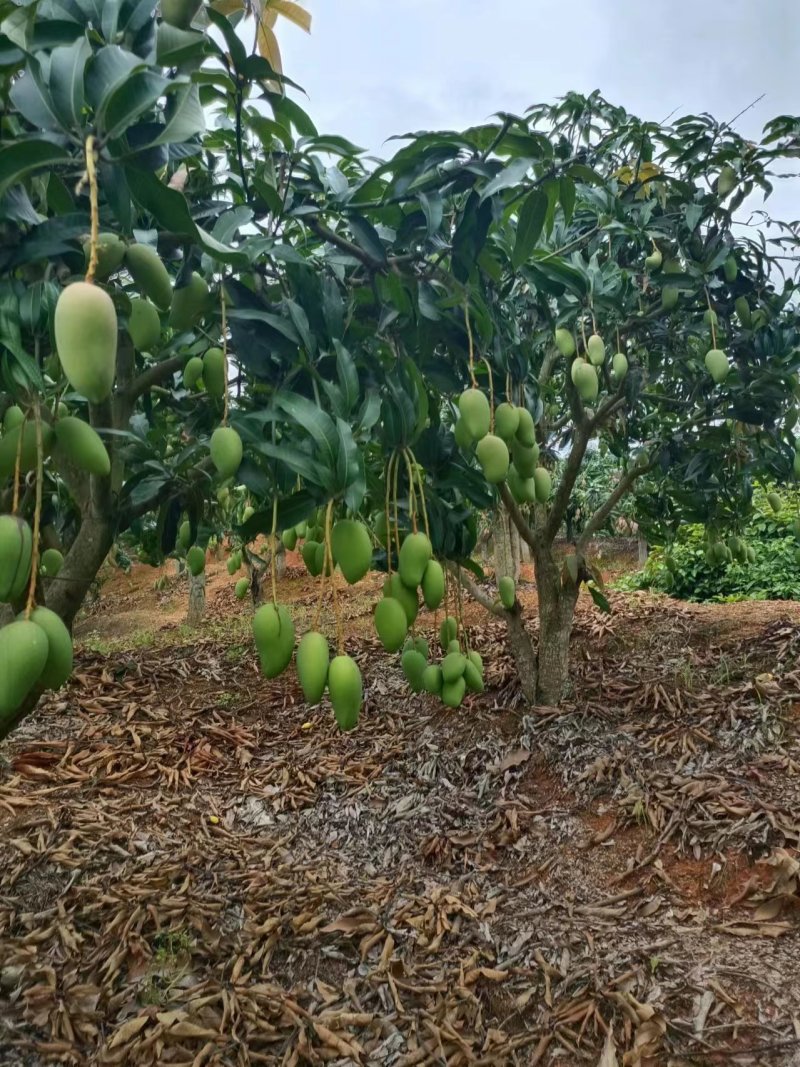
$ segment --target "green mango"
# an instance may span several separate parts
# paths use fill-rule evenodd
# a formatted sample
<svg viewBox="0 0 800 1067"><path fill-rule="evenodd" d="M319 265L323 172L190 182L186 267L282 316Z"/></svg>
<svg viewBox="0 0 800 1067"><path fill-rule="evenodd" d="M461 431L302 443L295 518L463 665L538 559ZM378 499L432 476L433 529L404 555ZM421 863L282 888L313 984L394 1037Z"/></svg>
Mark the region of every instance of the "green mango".
<svg viewBox="0 0 800 1067"><path fill-rule="evenodd" d="M468 691L478 693L484 692L485 688L482 673L472 662L468 661L466 664L463 677Z"/></svg>
<svg viewBox="0 0 800 1067"><path fill-rule="evenodd" d="M37 446L36 427L33 421L29 420L5 433L0 440L0 482L12 476L15 472L18 453L19 450L20 473L25 473L35 469L37 464ZM49 455L54 438L53 430L49 424L41 422L42 445L45 458ZM20 450L20 436L22 441Z"/></svg>
<svg viewBox="0 0 800 1067"><path fill-rule="evenodd" d="M219 426L213 433L210 442L210 452L212 461L218 472L223 479L234 476L238 470L242 460L243 452L242 440L237 432L229 426Z"/></svg>
<svg viewBox="0 0 800 1067"><path fill-rule="evenodd" d="M0 628L0 726L9 724L25 699L39 682L48 660L50 649L48 638L43 628L28 620L17 620Z"/></svg>
<svg viewBox="0 0 800 1067"><path fill-rule="evenodd" d="M518 431L520 415L518 409L513 405L509 403L502 403L495 409L494 424L494 430L495 434L508 444L512 441Z"/></svg>
<svg viewBox="0 0 800 1067"><path fill-rule="evenodd" d="M355 584L365 576L371 567L373 554L371 540L366 526L359 521L348 519L340 519L332 526L331 541L334 561L338 565L348 584Z"/></svg>
<svg viewBox="0 0 800 1067"><path fill-rule="evenodd" d="M397 651L402 645L408 629L408 620L402 604L392 597L385 597L376 604L374 616L375 627L379 637L385 649L390 652Z"/></svg>
<svg viewBox="0 0 800 1067"><path fill-rule="evenodd" d="M301 555L309 573L313 577L318 577L322 572L322 564L317 568L317 553L320 546L319 542L312 540L305 540L301 550Z"/></svg>
<svg viewBox="0 0 800 1067"><path fill-rule="evenodd" d="M498 589L502 605L507 609L513 608L516 598L516 586L513 578L509 576L502 576L498 583Z"/></svg>
<svg viewBox="0 0 800 1067"><path fill-rule="evenodd" d="M206 553L201 547L194 545L188 551L186 557L187 566L191 575L196 577L203 573L206 563Z"/></svg>
<svg viewBox="0 0 800 1067"><path fill-rule="evenodd" d="M589 337L586 347L587 354L590 364L595 367L601 366L604 364L606 356L605 349L605 345L601 337L595 333Z"/></svg>
<svg viewBox="0 0 800 1067"><path fill-rule="evenodd" d="M647 269L652 271L657 270L661 267L663 260L663 256L659 249L655 248L652 253L645 257L645 265Z"/></svg>
<svg viewBox="0 0 800 1067"><path fill-rule="evenodd" d="M3 430L6 434L24 423L25 419L25 415L22 409L17 405L12 405L7 408L3 417Z"/></svg>
<svg viewBox="0 0 800 1067"><path fill-rule="evenodd" d="M173 290L169 324L172 329L178 331L190 330L202 317L208 305L209 297L209 288L204 278L196 272L192 272L188 284Z"/></svg>
<svg viewBox="0 0 800 1067"><path fill-rule="evenodd" d="M161 0L161 14L164 21L169 24L183 30L188 30L200 6L200 0Z"/></svg>
<svg viewBox="0 0 800 1067"><path fill-rule="evenodd" d="M576 349L575 342L572 332L564 328L557 328L555 331L555 343L558 350L562 356L569 358L574 355Z"/></svg>
<svg viewBox="0 0 800 1067"><path fill-rule="evenodd" d="M33 542L31 528L25 521L16 516L0 515L0 602L12 603L22 597L30 579Z"/></svg>
<svg viewBox="0 0 800 1067"><path fill-rule="evenodd" d="M406 586L413 589L419 586L428 563L432 556L432 548L429 538L423 533L419 532L407 535L401 546L398 563L398 571L403 582Z"/></svg>
<svg viewBox="0 0 800 1067"><path fill-rule="evenodd" d="M107 477L111 470L111 461L105 446L96 431L86 422L76 417L68 416L58 420L55 425L56 451L61 453L69 463L98 477Z"/></svg>
<svg viewBox="0 0 800 1067"><path fill-rule="evenodd" d="M73 667L73 644L68 628L55 612L45 607L35 607L30 616L30 621L41 628L48 640L48 657L37 682L46 689L55 691L61 688L70 677ZM23 613L18 619L25 618Z"/></svg>
<svg viewBox="0 0 800 1067"><path fill-rule="evenodd" d="M54 334L56 346L63 370L73 389L93 403L100 404L109 397L113 387L116 371L118 325L116 311L109 295L96 285L78 281L72 283L63 289L57 301L54 318Z"/></svg>
<svg viewBox="0 0 800 1067"><path fill-rule="evenodd" d="M459 676L450 682L444 681L441 693L442 702L447 706L453 708L458 708L463 701L466 691L466 682L463 676Z"/></svg>
<svg viewBox="0 0 800 1067"><path fill-rule="evenodd" d="M98 281L105 281L118 271L121 267L125 257L126 248L125 244L115 233L103 232L98 235L97 244L97 260L94 278ZM88 269L91 257L91 241L88 237L83 243L86 269Z"/></svg>
<svg viewBox="0 0 800 1067"><path fill-rule="evenodd" d="M441 622L439 630L439 638L442 649L447 649L449 642L457 638L458 630L458 624L456 619L452 616L448 616Z"/></svg>
<svg viewBox="0 0 800 1067"><path fill-rule="evenodd" d="M182 377L184 388L189 391L194 391L202 387L203 379L203 361L200 357L194 356L188 360L183 369Z"/></svg>
<svg viewBox="0 0 800 1067"><path fill-rule="evenodd" d="M348 731L357 725L363 698L363 685L361 673L355 661L347 655L338 655L330 664L328 675L328 689L336 721L342 731Z"/></svg>
<svg viewBox="0 0 800 1067"><path fill-rule="evenodd" d="M398 573L394 573L384 581L383 595L398 600L404 608L409 627L415 622L419 608L419 602L416 588L412 589L405 585Z"/></svg>
<svg viewBox="0 0 800 1067"><path fill-rule="evenodd" d="M158 345L161 334L161 324L158 311L153 303L142 297L133 297L131 301L131 308L128 318L127 331L135 348L140 351L151 351Z"/></svg>
<svg viewBox="0 0 800 1067"><path fill-rule="evenodd" d="M488 398L478 388L469 388L462 393L459 399L459 408L460 416L466 430L473 441L478 441L489 432L491 421L491 411Z"/></svg>
<svg viewBox="0 0 800 1067"><path fill-rule="evenodd" d="M306 702L311 705L317 704L321 699L327 683L330 660L330 651L326 638L320 632L310 631L303 636L298 646L296 656L296 665L298 677Z"/></svg>
<svg viewBox="0 0 800 1067"><path fill-rule="evenodd" d="M581 400L586 403L592 403L597 399L599 388L599 382L597 372L593 365L577 360L573 363L572 379Z"/></svg>
<svg viewBox="0 0 800 1067"><path fill-rule="evenodd" d="M537 444L530 446L525 445L518 441L513 441L511 450L514 466L519 475L523 478L528 478L532 476L538 462L539 456L539 448Z"/></svg>
<svg viewBox="0 0 800 1067"><path fill-rule="evenodd" d="M246 598L250 588L250 581L248 577L243 577L237 581L234 588L235 595L237 599L242 600Z"/></svg>
<svg viewBox="0 0 800 1067"><path fill-rule="evenodd" d="M530 448L536 446L536 442L535 425L533 417L527 408L521 407L517 409L519 413L519 422L516 434L516 440L522 445Z"/></svg>
<svg viewBox="0 0 800 1067"><path fill-rule="evenodd" d="M537 467L533 475L535 487L536 500L540 503L547 503L552 493L552 479L549 471L545 468Z"/></svg>
<svg viewBox="0 0 800 1067"><path fill-rule="evenodd" d="M225 364L225 355L222 349L217 347L207 350L202 361L202 377L208 394L215 399L223 399L226 389Z"/></svg>
<svg viewBox="0 0 800 1067"><path fill-rule="evenodd" d="M445 684L450 684L463 675L466 666L467 660L463 653L456 651L448 653L442 662L442 671L443 679Z"/></svg>
<svg viewBox="0 0 800 1067"><path fill-rule="evenodd" d="M42 554L40 562L41 571L44 576L49 578L53 578L57 576L63 567L64 559L63 555L58 549L52 548L47 548Z"/></svg>
<svg viewBox="0 0 800 1067"><path fill-rule="evenodd" d="M443 568L438 561L431 559L426 566L422 579L421 586L424 601L428 610L436 610L443 601L445 592L445 576Z"/></svg>
<svg viewBox="0 0 800 1067"><path fill-rule="evenodd" d="M401 664L404 675L410 686L413 692L417 693L423 691L423 675L427 667L427 662L425 658L421 653L414 649L409 649L403 653L401 660Z"/></svg>
<svg viewBox="0 0 800 1067"><path fill-rule="evenodd" d="M428 665L423 673L422 680L423 689L427 692L436 695L440 694L442 690L443 682L441 667L437 665Z"/></svg>
<svg viewBox="0 0 800 1067"><path fill-rule="evenodd" d="M262 671L267 678L275 678L287 668L294 650L295 636L294 624L288 611L283 605L264 604L258 609L253 618L253 634L260 661Z"/></svg>
<svg viewBox="0 0 800 1067"><path fill-rule="evenodd" d="M726 353L720 349L710 349L705 356L705 365L715 384L720 384L724 382L730 373L731 368Z"/></svg>
<svg viewBox="0 0 800 1067"><path fill-rule="evenodd" d="M504 440L498 436L490 433L486 435L477 443L477 457L487 482L491 484L499 484L504 481L508 472L510 460L509 450Z"/></svg>
<svg viewBox="0 0 800 1067"><path fill-rule="evenodd" d="M173 293L171 278L158 253L153 247L143 244L132 244L126 250L125 263L140 292L151 300L162 311L167 311L171 305Z"/></svg>

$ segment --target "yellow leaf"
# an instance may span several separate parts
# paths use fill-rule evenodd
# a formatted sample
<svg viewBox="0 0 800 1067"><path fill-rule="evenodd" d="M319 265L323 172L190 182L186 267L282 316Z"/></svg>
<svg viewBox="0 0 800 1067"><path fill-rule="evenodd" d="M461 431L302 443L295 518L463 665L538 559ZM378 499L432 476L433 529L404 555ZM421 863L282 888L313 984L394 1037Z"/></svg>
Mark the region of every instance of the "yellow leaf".
<svg viewBox="0 0 800 1067"><path fill-rule="evenodd" d="M243 9L245 5L245 0L215 0L211 5L212 9L226 16Z"/></svg>
<svg viewBox="0 0 800 1067"><path fill-rule="evenodd" d="M309 34L311 27L311 14L300 5L292 0L264 0L263 11L279 14Z"/></svg>
<svg viewBox="0 0 800 1067"><path fill-rule="evenodd" d="M268 62L276 73L282 73L282 66L280 53L278 43L275 35L271 29L262 21L259 23L257 34L257 43L259 52L264 59Z"/></svg>

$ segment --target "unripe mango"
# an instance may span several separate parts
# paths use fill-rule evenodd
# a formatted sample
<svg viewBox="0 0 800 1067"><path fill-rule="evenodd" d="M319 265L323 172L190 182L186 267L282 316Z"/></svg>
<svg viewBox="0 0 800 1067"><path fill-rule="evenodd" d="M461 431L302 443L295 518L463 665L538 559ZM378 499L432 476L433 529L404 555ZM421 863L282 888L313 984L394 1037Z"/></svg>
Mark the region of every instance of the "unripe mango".
<svg viewBox="0 0 800 1067"><path fill-rule="evenodd" d="M541 467L537 467L533 474L533 478L535 485L536 500L540 503L546 503L550 498L552 491L552 479L549 471L545 468Z"/></svg>
<svg viewBox="0 0 800 1067"><path fill-rule="evenodd" d="M178 532L176 546L185 551L192 545L191 531L191 523L186 519L181 525Z"/></svg>
<svg viewBox="0 0 800 1067"><path fill-rule="evenodd" d="M576 361L573 365L572 378L579 396L583 402L590 403L597 399L599 388L599 383L596 368L587 363Z"/></svg>
<svg viewBox="0 0 800 1067"><path fill-rule="evenodd" d="M423 673L422 680L423 689L429 693L437 695L441 693L443 684L443 680L441 667L437 665L429 665Z"/></svg>
<svg viewBox="0 0 800 1067"><path fill-rule="evenodd" d="M673 286L666 286L662 289L661 306L663 310L668 311L673 310L677 305L679 297L679 291L677 287Z"/></svg>
<svg viewBox="0 0 800 1067"><path fill-rule="evenodd" d="M279 676L286 668L294 651L295 635L294 624L288 611L283 605L266 604L259 608L253 619L253 630L255 642L259 655L262 673L269 679Z"/></svg>
<svg viewBox="0 0 800 1067"><path fill-rule="evenodd" d="M54 318L54 331L56 346L64 373L74 389L93 403L101 403L110 396L114 383L116 367L118 325L116 312L111 298L98 286L84 282L74 282L63 289L57 301Z"/></svg>
<svg viewBox="0 0 800 1067"><path fill-rule="evenodd" d="M663 261L663 257L661 252L659 249L655 248L652 253L645 258L645 265L648 270L656 270L660 268Z"/></svg>
<svg viewBox="0 0 800 1067"><path fill-rule="evenodd" d="M49 642L44 630L31 621L17 620L0 628L0 725L10 721L25 699L39 681L48 659L49 651Z"/></svg>
<svg viewBox="0 0 800 1067"><path fill-rule="evenodd" d="M213 432L210 443L210 452L212 461L218 472L223 479L234 476L238 470L242 460L243 452L242 440L236 430L226 426L220 426Z"/></svg>
<svg viewBox="0 0 800 1067"><path fill-rule="evenodd" d="M338 655L330 664L328 675L328 689L336 721L342 731L348 731L357 725L363 697L363 685L361 673L355 661L350 656Z"/></svg>
<svg viewBox="0 0 800 1067"><path fill-rule="evenodd" d="M460 642L456 639L452 639L448 644L446 651L447 654L456 653L461 652L461 647Z"/></svg>
<svg viewBox="0 0 800 1067"><path fill-rule="evenodd" d="M509 576L502 576L498 583L498 589L501 602L503 606L507 609L513 608L516 598L516 589L514 579Z"/></svg>
<svg viewBox="0 0 800 1067"><path fill-rule="evenodd" d="M612 376L617 383L626 377L629 367L628 360L625 354L621 352L617 352L613 357L612 362Z"/></svg>
<svg viewBox="0 0 800 1067"><path fill-rule="evenodd" d="M517 440L512 443L512 453L514 466L521 477L526 478L531 477L536 467L539 456L539 450L538 445L526 446Z"/></svg>
<svg viewBox="0 0 800 1067"><path fill-rule="evenodd" d="M312 540L306 540L301 549L301 555L308 571L311 576L316 577L320 575L322 571L322 564L317 569L317 552L320 546L319 542Z"/></svg>
<svg viewBox="0 0 800 1067"><path fill-rule="evenodd" d="M512 404L503 402L495 409L494 432L508 444L515 436L519 427L519 410Z"/></svg>
<svg viewBox="0 0 800 1067"><path fill-rule="evenodd" d="M227 563L227 572L232 576L240 569L242 562L242 557L240 552L237 551L232 553Z"/></svg>
<svg viewBox="0 0 800 1067"><path fill-rule="evenodd" d="M204 355L202 363L203 367L202 376L208 394L215 399L220 399L224 396L226 388L225 373L225 358L222 348L210 348Z"/></svg>
<svg viewBox="0 0 800 1067"><path fill-rule="evenodd" d="M195 577L199 576L205 570L206 560L206 553L201 547L194 545L188 551L186 557L187 566L191 575Z"/></svg>
<svg viewBox="0 0 800 1067"><path fill-rule="evenodd" d="M725 279L728 284L732 284L736 279L738 275L738 264L733 254L730 254L723 263L723 271Z"/></svg>
<svg viewBox="0 0 800 1067"><path fill-rule="evenodd" d="M532 476L523 478L517 470L515 465L512 464L509 468L507 479L507 483L514 499L518 503L532 503L535 499L535 483ZM533 468L535 471L535 464Z"/></svg>
<svg viewBox="0 0 800 1067"><path fill-rule="evenodd" d="M97 248L97 261L94 277L99 281L105 281L121 268L125 255L126 247L123 241L115 233L105 232L98 235ZM86 267L88 268L91 256L91 241L88 237L83 243Z"/></svg>
<svg viewBox="0 0 800 1067"><path fill-rule="evenodd" d="M459 399L459 406L460 416L466 430L473 441L478 441L489 432L491 420L491 412L488 399L478 388L469 388L462 393Z"/></svg>
<svg viewBox="0 0 800 1067"><path fill-rule="evenodd" d="M241 600L246 598L247 595L250 588L250 581L246 576L236 581L234 589L236 598Z"/></svg>
<svg viewBox="0 0 800 1067"><path fill-rule="evenodd" d="M740 322L743 328L748 329L752 326L752 315L748 301L745 296L738 296L735 301L735 309Z"/></svg>
<svg viewBox="0 0 800 1067"><path fill-rule="evenodd" d="M10 603L19 599L27 587L31 570L32 544L32 533L29 525L17 516L3 515L0 518L0 602Z"/></svg>
<svg viewBox="0 0 800 1067"><path fill-rule="evenodd" d="M437 560L431 559L426 566L421 585L424 602L429 610L436 610L442 602L445 592L445 577L443 568Z"/></svg>
<svg viewBox="0 0 800 1067"><path fill-rule="evenodd" d="M398 562L398 570L403 584L412 589L416 588L420 584L427 565L432 556L432 547L429 539L423 532L408 534L401 545Z"/></svg>
<svg viewBox="0 0 800 1067"><path fill-rule="evenodd" d="M449 643L457 637L458 629L458 624L456 619L451 616L447 616L441 623L439 629L439 638L442 649L447 649Z"/></svg>
<svg viewBox="0 0 800 1067"><path fill-rule="evenodd" d="M161 324L158 311L153 303L143 297L133 297L131 301L131 308L128 318L128 333L135 348L140 351L152 351L159 343L161 332Z"/></svg>
<svg viewBox="0 0 800 1067"><path fill-rule="evenodd" d="M292 551L295 549L297 541L297 534L293 527L281 532L281 541L284 548L288 551Z"/></svg>
<svg viewBox="0 0 800 1067"><path fill-rule="evenodd" d="M767 500L773 512L777 514L782 510L782 501L780 496L774 492L767 493Z"/></svg>
<svg viewBox="0 0 800 1067"><path fill-rule="evenodd" d="M429 656L429 647L428 642L423 636L418 636L413 639L413 648L421 654L427 660Z"/></svg>
<svg viewBox="0 0 800 1067"><path fill-rule="evenodd" d="M169 322L170 327L174 330L179 331L189 330L199 321L207 307L209 295L209 288L204 278L198 272L193 272L187 285L173 290Z"/></svg>
<svg viewBox="0 0 800 1067"><path fill-rule="evenodd" d="M427 662L424 656L415 649L409 649L402 654L401 661L401 666L405 677L414 693L422 692L423 687L422 677L427 667Z"/></svg>
<svg viewBox="0 0 800 1067"><path fill-rule="evenodd" d="M165 22L180 29L188 30L200 5L200 0L161 0L161 15Z"/></svg>
<svg viewBox="0 0 800 1067"><path fill-rule="evenodd" d="M510 460L508 447L499 436L492 434L487 434L477 443L477 457L487 482L491 484L499 484L504 481L508 471Z"/></svg>
<svg viewBox="0 0 800 1067"><path fill-rule="evenodd" d="M463 675L466 666L467 660L463 653L455 651L447 654L442 662L442 674L445 685L450 684Z"/></svg>
<svg viewBox="0 0 800 1067"><path fill-rule="evenodd" d="M455 440L457 445L460 449L465 451L471 448L474 443L473 439L464 420L459 417L456 422L453 429Z"/></svg>
<svg viewBox="0 0 800 1067"><path fill-rule="evenodd" d="M25 473L36 468L37 461L37 446L36 427L33 421L29 420L0 437L0 482L14 474L20 440L22 436L22 444L19 454L20 472ZM50 452L54 437L53 430L48 423L42 422L41 427L42 445L45 458Z"/></svg>
<svg viewBox="0 0 800 1067"><path fill-rule="evenodd" d="M173 291L169 273L154 248L144 244L133 244L126 249L126 265L140 292L151 300L160 310L165 311L170 308Z"/></svg>
<svg viewBox="0 0 800 1067"><path fill-rule="evenodd" d="M203 379L203 374L204 366L203 361L200 357L194 356L188 360L183 369L182 376L184 386L188 391L192 391L198 388Z"/></svg>
<svg viewBox="0 0 800 1067"><path fill-rule="evenodd" d="M48 548L42 554L40 564L42 574L46 577L53 578L57 576L63 566L64 560L63 554L57 549L53 548Z"/></svg>
<svg viewBox="0 0 800 1067"><path fill-rule="evenodd" d="M730 373L730 365L726 354L723 350L717 349L710 349L705 356L705 365L715 384L720 384L724 382Z"/></svg>
<svg viewBox="0 0 800 1067"><path fill-rule="evenodd" d="M478 652L474 649L469 651L468 656L468 661L475 665L482 675L483 673L483 663L482 658Z"/></svg>
<svg viewBox="0 0 800 1067"><path fill-rule="evenodd" d="M17 405L11 405L6 410L3 419L3 431L7 433L19 426L25 421L25 415L22 409Z"/></svg>
<svg viewBox="0 0 800 1067"><path fill-rule="evenodd" d="M68 416L58 420L55 425L56 447L70 463L98 477L104 477L110 474L111 462L106 448L97 432L87 423L76 417Z"/></svg>
<svg viewBox="0 0 800 1067"><path fill-rule="evenodd" d="M413 625L418 613L419 607L418 595L416 588L410 588L404 584L399 574L395 573L386 579L383 589L383 595L398 600L403 607L409 626Z"/></svg>
<svg viewBox="0 0 800 1067"><path fill-rule="evenodd" d="M516 435L517 441L524 446L529 447L536 446L535 425L533 417L527 408L518 407L519 417L519 423Z"/></svg>
<svg viewBox="0 0 800 1067"><path fill-rule="evenodd" d="M458 708L463 701L466 690L466 683L463 675L458 677L451 682L444 681L442 686L441 697L443 703L447 706L453 708Z"/></svg>
<svg viewBox="0 0 800 1067"><path fill-rule="evenodd" d="M30 621L41 628L48 641L48 655L38 681L45 689L54 691L60 689L70 677L73 667L73 648L71 636L67 627L55 612L45 607L35 607L30 616Z"/></svg>
<svg viewBox="0 0 800 1067"><path fill-rule="evenodd" d="M713 325L715 329L718 325L718 317L716 312L711 308L707 308L704 313L703 318L704 324L710 327Z"/></svg>
<svg viewBox="0 0 800 1067"><path fill-rule="evenodd" d="M592 366L602 366L605 361L605 345L601 337L595 333L589 337L586 348L589 361Z"/></svg>
<svg viewBox="0 0 800 1067"><path fill-rule="evenodd" d="M327 683L330 658L329 646L325 636L318 632L310 631L303 636L298 646L296 656L296 665L298 677L306 702L312 705L320 702Z"/></svg>
<svg viewBox="0 0 800 1067"><path fill-rule="evenodd" d="M362 579L368 572L372 564L372 545L367 528L359 521L347 519L340 519L333 526L331 537L333 556L348 584L354 584Z"/></svg>
<svg viewBox="0 0 800 1067"><path fill-rule="evenodd" d="M465 667L463 677L467 690L471 692L482 693L485 689L482 672L473 663L468 660Z"/></svg>
<svg viewBox="0 0 800 1067"><path fill-rule="evenodd" d="M717 193L720 198L725 198L735 187L738 181L736 172L730 165L726 164L722 168L719 175L717 185Z"/></svg>
<svg viewBox="0 0 800 1067"><path fill-rule="evenodd" d="M320 542L316 551L316 567L319 573L328 576L332 573L332 561L327 557L325 541Z"/></svg>
<svg viewBox="0 0 800 1067"><path fill-rule="evenodd" d="M555 331L555 343L557 348L561 355L568 358L574 355L576 349L575 342L573 335L570 331L564 328L557 328Z"/></svg>
<svg viewBox="0 0 800 1067"><path fill-rule="evenodd" d="M251 505L247 505L243 510L242 515L242 523L244 524L248 522L250 518L252 518L255 513L255 509Z"/></svg>
<svg viewBox="0 0 800 1067"><path fill-rule="evenodd" d="M376 604L374 618L375 628L385 649L390 652L397 651L402 645L406 635L408 626L407 616L402 604L392 597L385 597Z"/></svg>

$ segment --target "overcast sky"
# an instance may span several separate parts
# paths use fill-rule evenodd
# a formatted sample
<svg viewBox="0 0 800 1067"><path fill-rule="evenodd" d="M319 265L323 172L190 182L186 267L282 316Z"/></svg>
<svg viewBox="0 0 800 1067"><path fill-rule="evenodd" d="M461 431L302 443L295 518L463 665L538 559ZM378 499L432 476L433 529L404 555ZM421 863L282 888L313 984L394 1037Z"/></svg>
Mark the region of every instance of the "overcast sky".
<svg viewBox="0 0 800 1067"><path fill-rule="evenodd" d="M389 156L398 145L384 142L389 135L427 128L458 128L482 122L500 109L520 113L530 104L552 100L571 89L583 92L599 89L608 99L645 118L659 120L671 113L707 111L727 121L762 94L766 97L737 121L737 127L745 136L758 137L766 119L781 113L800 113L800 0L500 0L307 0L314 21L310 37L284 22L278 29L286 73L305 88L310 98L303 103L323 133L342 134L378 155ZM781 189L781 213L799 199Z"/></svg>

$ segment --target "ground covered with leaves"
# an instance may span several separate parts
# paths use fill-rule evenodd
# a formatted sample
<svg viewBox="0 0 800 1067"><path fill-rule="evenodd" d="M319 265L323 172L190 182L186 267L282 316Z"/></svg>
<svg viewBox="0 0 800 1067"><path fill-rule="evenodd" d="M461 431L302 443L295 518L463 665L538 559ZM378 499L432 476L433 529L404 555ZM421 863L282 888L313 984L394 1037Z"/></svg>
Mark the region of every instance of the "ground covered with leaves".
<svg viewBox="0 0 800 1067"><path fill-rule="evenodd" d="M396 662L370 637L370 583L341 595L349 646L366 675L366 704L359 730L341 736L326 704L309 710L291 673L272 683L260 678L246 634L250 608L233 600L231 582L210 580L208 626L192 638L173 621L182 586L145 594L117 582L82 626L102 634L105 616L130 604L153 626L147 639L119 636L118 647L82 650L73 682L0 748L0 1060L5 1067L46 1063L146 1065L443 1064L793 1064L800 1051L800 604L689 607L639 594L613 594L611 617L582 602L573 641L574 690L564 707L529 709L520 703L500 624L470 609L472 640L487 660L488 692L452 712L430 697L409 696ZM314 612L315 590L292 570L281 590L301 623Z"/></svg>

